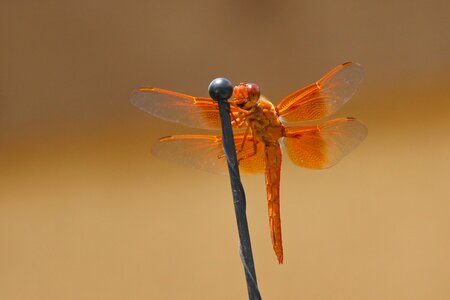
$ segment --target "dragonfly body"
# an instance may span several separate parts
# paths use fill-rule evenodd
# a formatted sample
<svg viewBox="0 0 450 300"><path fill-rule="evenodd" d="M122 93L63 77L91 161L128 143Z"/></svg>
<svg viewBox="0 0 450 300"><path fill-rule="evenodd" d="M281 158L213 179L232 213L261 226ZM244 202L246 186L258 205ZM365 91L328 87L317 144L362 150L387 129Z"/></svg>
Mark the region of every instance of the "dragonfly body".
<svg viewBox="0 0 450 300"><path fill-rule="evenodd" d="M255 135L257 139L265 144L273 143L277 143L279 139L283 136L283 125L279 119L274 106L272 103L266 100L260 100L255 107L253 112L251 112L247 118L248 122L248 126L253 130Z"/></svg>
<svg viewBox="0 0 450 300"><path fill-rule="evenodd" d="M283 263L283 253L281 229L280 206L280 187L281 163L282 155L279 140L283 136L284 128L278 117L274 106L271 102L264 100L259 100L253 107L246 120L247 128L254 134L254 141L256 139L264 144L264 152L265 178L268 207L270 231L273 248L277 256L279 263ZM255 151L253 155L256 155L256 147L254 147Z"/></svg>
<svg viewBox="0 0 450 300"><path fill-rule="evenodd" d="M235 141L240 170L244 173L264 173L267 196L270 228L272 244L279 263L283 262L283 253L280 211L280 182L282 153L279 140L283 138L287 154L296 165L312 169L323 169L333 166L358 145L367 135L367 128L355 119L350 117L333 119L320 124L297 126L291 122L316 120L333 114L352 97L363 76L361 65L353 63L346 63L336 67L318 81L288 95L276 106L261 96L258 85L251 83L241 83L234 88L233 97L230 101L230 114L233 126L236 130ZM217 103L209 98L196 97L156 88L141 88L134 91L130 100L141 109L161 118L189 126L207 129L220 129L220 121ZM221 144L221 136L205 135L180 135L161 138L159 143L155 144L152 151L158 157L200 169L217 173L225 173L227 169ZM239 129L245 130L243 134Z"/></svg>
<svg viewBox="0 0 450 300"><path fill-rule="evenodd" d="M279 263L283 263L283 257L282 234L281 228L280 205L280 189L281 167L282 154L279 143L269 143L265 145L265 178L267 198L268 204L269 222L272 244Z"/></svg>

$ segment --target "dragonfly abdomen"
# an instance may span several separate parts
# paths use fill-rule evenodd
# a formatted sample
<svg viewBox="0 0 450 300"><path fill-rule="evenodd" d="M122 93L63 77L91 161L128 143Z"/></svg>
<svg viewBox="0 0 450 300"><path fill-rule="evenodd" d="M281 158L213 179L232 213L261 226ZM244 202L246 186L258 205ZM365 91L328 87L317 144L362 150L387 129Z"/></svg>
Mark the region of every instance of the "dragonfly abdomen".
<svg viewBox="0 0 450 300"><path fill-rule="evenodd" d="M281 163L281 158L282 158L280 145L276 142L274 143L269 143L265 145L265 176L268 205L269 221L272 244L279 263L283 263L283 254L282 237L280 211L280 185Z"/></svg>

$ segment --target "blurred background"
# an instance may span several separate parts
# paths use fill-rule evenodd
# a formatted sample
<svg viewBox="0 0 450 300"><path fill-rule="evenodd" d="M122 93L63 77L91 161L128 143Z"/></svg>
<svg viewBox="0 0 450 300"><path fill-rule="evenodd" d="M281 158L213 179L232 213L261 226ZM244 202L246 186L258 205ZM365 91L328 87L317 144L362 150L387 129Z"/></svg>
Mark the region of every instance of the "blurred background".
<svg viewBox="0 0 450 300"><path fill-rule="evenodd" d="M450 88L450 60L449 1L293 1L257 0L185 1L12 1L0 1L0 299L246 299L244 276L238 253L237 232L228 179L154 159L150 153L151 144L161 136L184 133L209 133L156 119L132 106L128 99L131 90L142 85L160 87L199 96L207 96L207 86L213 77L224 76L235 82L246 81L259 83L263 94L277 104L285 95L314 81L340 63L353 60L365 66L366 76L354 98L334 116L355 116L369 127L368 138L337 166L321 172L298 168L286 158L283 162L281 192L285 265L278 265L271 246L263 175L244 178L250 227L259 284L264 299L450 299L450 168Z"/></svg>

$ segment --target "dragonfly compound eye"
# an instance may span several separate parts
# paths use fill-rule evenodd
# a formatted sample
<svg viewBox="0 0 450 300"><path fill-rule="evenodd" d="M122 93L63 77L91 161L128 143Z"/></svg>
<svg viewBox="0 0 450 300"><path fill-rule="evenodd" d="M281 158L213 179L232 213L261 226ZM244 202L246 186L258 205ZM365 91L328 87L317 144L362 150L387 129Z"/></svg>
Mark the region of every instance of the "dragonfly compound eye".
<svg viewBox="0 0 450 300"><path fill-rule="evenodd" d="M247 83L246 86L248 93L248 99L253 102L255 102L259 99L260 95L260 90L258 85L254 83Z"/></svg>

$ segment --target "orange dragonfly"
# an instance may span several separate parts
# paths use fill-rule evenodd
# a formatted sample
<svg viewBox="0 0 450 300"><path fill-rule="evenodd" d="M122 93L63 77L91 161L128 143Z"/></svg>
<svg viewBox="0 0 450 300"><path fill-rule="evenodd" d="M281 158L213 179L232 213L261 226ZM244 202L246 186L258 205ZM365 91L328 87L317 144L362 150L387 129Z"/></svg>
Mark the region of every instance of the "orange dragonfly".
<svg viewBox="0 0 450 300"><path fill-rule="evenodd" d="M235 130L235 142L240 172L245 173L265 173L265 178L269 216L269 221L272 244L279 263L283 263L283 253L280 211L280 178L282 154L280 145L284 145L287 154L296 165L312 169L324 169L333 166L363 141L367 134L367 128L353 117L336 118L320 124L308 125L296 125L292 122L317 120L329 116L341 108L354 94L363 77L363 69L359 64L348 62L336 67L316 82L311 84L288 95L276 106L260 94L259 86L252 83L241 83L233 88L233 98L229 100L232 125ZM131 102L139 108L157 117L192 127L207 129L220 129L220 120L217 102L209 98L196 97L158 88L143 88L132 91ZM161 138L152 148L153 154L160 158L196 168L217 173L227 173L227 167L223 152L221 135L176 135Z"/></svg>

